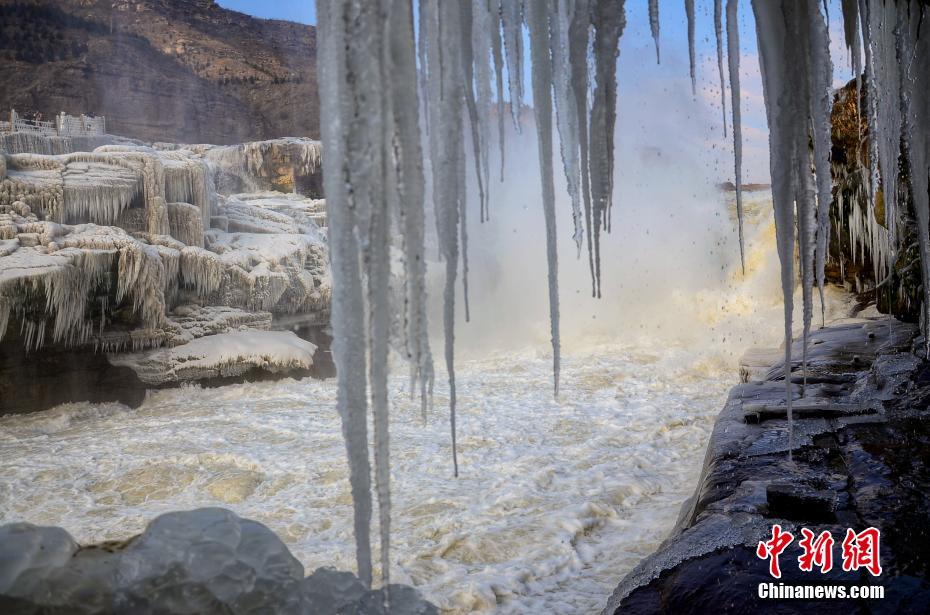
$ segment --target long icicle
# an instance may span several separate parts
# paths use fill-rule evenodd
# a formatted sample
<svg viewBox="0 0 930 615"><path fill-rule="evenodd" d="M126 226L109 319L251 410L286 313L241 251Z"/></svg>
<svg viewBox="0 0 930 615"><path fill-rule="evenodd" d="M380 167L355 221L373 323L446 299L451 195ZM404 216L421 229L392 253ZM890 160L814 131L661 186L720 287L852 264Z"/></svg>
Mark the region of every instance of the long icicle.
<svg viewBox="0 0 930 615"><path fill-rule="evenodd" d="M740 88L739 66L740 58L738 12L738 0L727 0L726 12L727 50L731 96L731 103L736 199L741 268L745 276L745 255L744 216L742 198L742 146Z"/></svg>
<svg viewBox="0 0 930 615"><path fill-rule="evenodd" d="M502 47L501 28L502 29L500 4L498 0L488 0L488 9L492 15L493 32L491 36L492 46L492 54L495 70L495 81L496 85L500 162L500 181L504 182L505 162L505 106L503 73L504 63ZM490 218L490 210L485 217Z"/></svg>
<svg viewBox="0 0 930 615"><path fill-rule="evenodd" d="M616 117L616 98L617 94L616 69L619 40L626 23L624 1L595 0L592 12L592 22L595 27L594 47L595 65L595 82L590 119L590 151L589 156L592 193L594 258L598 297L601 297L600 242L600 232L605 223L606 214L612 205L614 149L614 133Z"/></svg>
<svg viewBox="0 0 930 615"><path fill-rule="evenodd" d="M372 505L367 431L366 352L364 301L362 287L360 253L355 227L356 208L363 206L354 188L365 184L364 178L355 179L354 158L361 147L354 140L364 138L362 131L374 118L361 107L357 88L364 87L353 71L359 68L349 53L348 40L362 40L352 28L359 23L348 16L350 4L322 3L319 8L320 41L321 111L328 121L322 123L322 134L327 154L324 158L324 181L329 212L331 265L334 273L332 299L333 356L337 366L337 403L347 448L351 490L354 503L354 527L358 576L366 586L370 586L372 578L370 531ZM353 186L351 193L346 187Z"/></svg>
<svg viewBox="0 0 930 615"><path fill-rule="evenodd" d="M716 44L717 61L720 84L720 95L724 138L727 137L726 89L723 64L723 35L722 0L714 0L714 17Z"/></svg>
<svg viewBox="0 0 930 615"><path fill-rule="evenodd" d="M595 273L592 221L592 207L590 177L589 127L586 120L588 105L588 50L591 27L591 8L588 0L575 0L572 20L569 31L569 59L571 67L571 82L576 101L575 107L580 119L578 125L579 155L581 174L581 187L584 210L588 257L592 288L592 298L599 295L599 281Z"/></svg>
<svg viewBox="0 0 930 615"><path fill-rule="evenodd" d="M571 84L570 45L569 41L570 27L574 5L573 0L555 0L556 13L550 23L550 43L555 103L561 155L568 193L571 200L574 233L573 237L580 257L584 235L584 226L581 201L582 197L580 184L581 174L578 128L581 122L576 105L577 101Z"/></svg>
<svg viewBox="0 0 930 615"><path fill-rule="evenodd" d="M560 368L559 304L558 289L558 265L554 186L552 165L553 159L552 124L552 67L549 54L549 1L529 2L527 17L531 45L532 87L535 117L536 121L543 206L546 231L546 250L547 254L551 341L553 352L553 372L554 396L558 397Z"/></svg>
<svg viewBox="0 0 930 615"><path fill-rule="evenodd" d="M816 178L817 196L816 214L817 228L814 269L821 307L821 324L825 326L825 268L830 232L830 208L832 200L832 180L830 158L832 145L831 134L832 90L831 86L833 70L829 47L829 35L826 23L814 13L810 19L812 32L811 54L812 60L810 113L812 129L813 159Z"/></svg>
<svg viewBox="0 0 930 615"><path fill-rule="evenodd" d="M507 64L511 109L511 113L515 128L519 132L521 128L520 115L522 110L523 92L523 39L522 35L523 13L523 8L521 0L501 0L501 8L504 42L504 48Z"/></svg>

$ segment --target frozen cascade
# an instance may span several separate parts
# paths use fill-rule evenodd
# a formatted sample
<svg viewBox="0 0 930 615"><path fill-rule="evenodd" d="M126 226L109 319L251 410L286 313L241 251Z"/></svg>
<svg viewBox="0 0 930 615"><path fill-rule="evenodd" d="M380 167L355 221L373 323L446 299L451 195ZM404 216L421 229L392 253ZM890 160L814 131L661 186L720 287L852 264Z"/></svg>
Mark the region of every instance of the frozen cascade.
<svg viewBox="0 0 930 615"><path fill-rule="evenodd" d="M723 0L714 0L714 19L717 60L720 85L721 107L724 137L726 138L727 134L726 101L726 89L723 65Z"/></svg>
<svg viewBox="0 0 930 615"><path fill-rule="evenodd" d="M736 198L740 253L742 269L745 275L745 252L744 219L742 197L742 146L740 88L739 66L740 58L738 12L738 0L727 0L726 13L727 45L728 64L731 94L731 103L734 161L734 181L736 189Z"/></svg>
<svg viewBox="0 0 930 615"><path fill-rule="evenodd" d="M610 230L617 87L616 60L625 20L622 2L575 0L529 3L520 1L419 4L419 42L412 32L411 2L382 0L378 11L357 0L321 10L321 55L325 146L334 153L324 161L332 215L335 351L340 372L339 399L351 468L360 577L371 582L369 463L366 426L369 391L374 414L376 473L382 532L388 524L386 403L382 394L387 328L373 316L372 308L386 305L391 258L372 266L377 255L391 255L391 237L403 248L406 281L405 340L413 377L426 401L432 372L424 335L425 312L408 302L422 291L422 207L427 187L436 218L439 254L445 262L444 323L454 470L457 475L454 331L456 277L467 276L465 121L470 121L482 219L487 219L487 109L491 100L489 54L494 65L499 123L502 119L505 62L512 118L519 131L523 94L523 22L530 28L532 80L547 231L554 380L558 388L559 351L551 121L553 95L562 156L574 217L576 242L587 235L594 296L600 296L600 232ZM805 339L811 327L814 283L821 292L829 236L831 68L824 10L819 3L753 0L767 113L778 253L782 266L786 337L791 335L794 243L798 232ZM874 203L879 180L880 158L888 160L895 123L921 128L926 120L926 93L918 87L925 76L910 66L901 74L901 101L870 102L869 122L875 133L868 210L848 199L850 238L855 248L872 252L874 262L888 264L894 249L875 218ZM908 48L914 57L913 66L924 67L925 42L913 31L895 36L892 24L904 24L902 3L843 2L847 43L857 63L855 21L861 19L867 77L901 67L895 54ZM742 157L737 0L726 0L726 28L741 261L745 263L742 200ZM418 63L426 131L428 178L423 178L416 99ZM926 142L913 136L906 145L910 168L926 169ZM915 207L922 230L930 224L923 174L916 179ZM696 90L693 0L686 0L692 87ZM658 0L649 0L649 18L659 60ZM714 4L722 85L722 0ZM920 236L925 278L930 278L930 238ZM789 377L786 381L789 420L794 391ZM387 537L382 537L382 568L386 568ZM791 370L791 348L786 344L785 370ZM377 20L395 9L403 18ZM398 217L403 222L399 233L390 232ZM593 61L593 84L588 83L588 64ZM408 89L407 98L392 90Z"/></svg>

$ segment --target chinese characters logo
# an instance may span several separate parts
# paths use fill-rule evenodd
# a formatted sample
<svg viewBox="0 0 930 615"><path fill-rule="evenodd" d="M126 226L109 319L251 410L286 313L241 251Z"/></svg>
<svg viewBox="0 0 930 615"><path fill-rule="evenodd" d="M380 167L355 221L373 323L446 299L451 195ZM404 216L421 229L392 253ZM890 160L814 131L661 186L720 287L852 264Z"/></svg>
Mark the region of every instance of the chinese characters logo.
<svg viewBox="0 0 930 615"><path fill-rule="evenodd" d="M842 570L849 572L863 568L876 577L882 573L880 562L880 529L870 527L857 534L853 529L848 529L842 543ZM808 572L817 567L821 573L826 573L833 569L833 553L834 539L829 531L824 531L818 535L805 527L800 530L802 536L798 543L803 552L798 558L799 569ZM772 528L772 537L768 540L759 542L755 553L760 559L769 560L769 572L773 578L782 578L779 557L794 540L794 535L775 524Z"/></svg>

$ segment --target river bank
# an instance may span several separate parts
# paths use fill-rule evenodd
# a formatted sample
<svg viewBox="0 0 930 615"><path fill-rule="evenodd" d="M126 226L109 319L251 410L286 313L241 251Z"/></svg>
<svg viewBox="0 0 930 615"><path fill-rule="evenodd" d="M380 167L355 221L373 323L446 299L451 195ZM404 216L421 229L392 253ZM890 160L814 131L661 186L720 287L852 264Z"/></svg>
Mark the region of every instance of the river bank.
<svg viewBox="0 0 930 615"><path fill-rule="evenodd" d="M803 376L799 365L792 364L791 388L794 396L794 437L790 462L783 365L766 363L759 352L744 357L743 383L733 389L714 426L698 488L683 508L675 529L661 547L630 572L615 590L603 613L802 612L816 607L820 612L924 613L930 592L927 557L929 508L926 492L930 474L927 452L930 424L927 365L913 352L924 348L915 326L884 317L841 321L812 333L806 393L801 399ZM770 577L768 562L756 556L757 543L771 539L773 523L801 538L801 526L819 534L826 529L835 537L832 572L800 572L797 559L801 551L796 540L781 556L782 579ZM884 600L775 601L759 598L758 584L770 582L801 585L883 586ZM875 577L863 570L843 572L841 542L848 527L859 532L870 526L881 530L881 576ZM795 356L800 356L800 344L795 342Z"/></svg>

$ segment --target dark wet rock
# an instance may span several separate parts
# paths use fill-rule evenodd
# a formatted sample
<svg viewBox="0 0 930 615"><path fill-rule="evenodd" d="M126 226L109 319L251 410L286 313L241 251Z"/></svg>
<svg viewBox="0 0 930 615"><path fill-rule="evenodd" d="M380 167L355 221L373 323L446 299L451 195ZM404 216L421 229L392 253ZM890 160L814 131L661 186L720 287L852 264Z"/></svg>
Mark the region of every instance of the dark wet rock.
<svg viewBox="0 0 930 615"><path fill-rule="evenodd" d="M146 387L130 368L111 366L104 354L81 349L67 348L57 345L45 348L40 352L27 352L15 329L0 344L0 414L24 413L46 409L60 404L72 402L89 402L94 403L119 402L131 407L137 407L144 401Z"/></svg>
<svg viewBox="0 0 930 615"><path fill-rule="evenodd" d="M894 320L856 319L819 329L812 336L808 377L802 400L803 375L799 365L793 365L789 384L780 365L742 371L745 379L748 373L765 374L763 379L746 381L735 387L717 420L696 492L686 504L671 537L621 581L603 613L789 613L817 611L823 613L925 613L930 602L930 375L930 367L912 352L916 327ZM772 582L788 585L882 585L886 597L881 600L771 600L758 598L758 584ZM860 532L870 526L881 529L881 577L863 571L843 572L841 546L847 527ZM827 574L799 571L801 527L818 534L826 529L832 533L834 570ZM775 522L796 536L781 558L782 579L770 577L767 562L754 553L759 541L770 539ZM784 397L790 389L799 412L794 419L794 436L789 448ZM749 414L763 420L747 421Z"/></svg>
<svg viewBox="0 0 930 615"><path fill-rule="evenodd" d="M835 512L837 504L837 493L830 490L814 490L803 485L774 483L766 486L766 495L768 506L768 513L770 517L792 520L803 520L823 522L836 522Z"/></svg>
<svg viewBox="0 0 930 615"><path fill-rule="evenodd" d="M304 569L275 534L261 523L240 518L229 510L206 508L193 511L170 513L157 517L142 534L127 541L80 548L64 529L19 523L0 526L0 613L152 613L165 614L216 613L375 614L430 615L439 612L411 587L391 585L388 592L367 590L354 574L321 568L304 579ZM385 609L385 599L389 600L390 610Z"/></svg>

